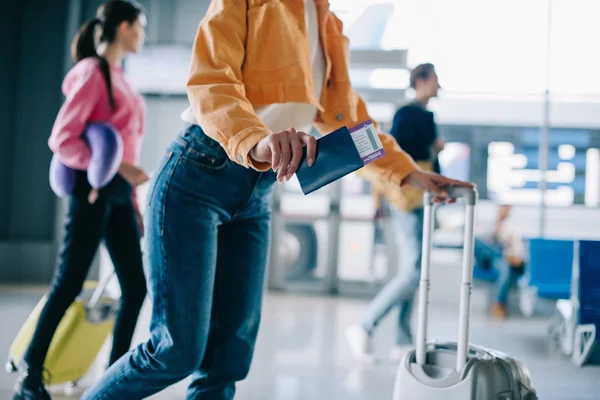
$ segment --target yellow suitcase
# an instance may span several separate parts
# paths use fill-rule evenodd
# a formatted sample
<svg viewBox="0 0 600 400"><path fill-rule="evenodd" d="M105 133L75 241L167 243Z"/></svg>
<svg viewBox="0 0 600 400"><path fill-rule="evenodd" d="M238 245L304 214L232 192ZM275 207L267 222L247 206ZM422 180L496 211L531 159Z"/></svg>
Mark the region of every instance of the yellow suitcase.
<svg viewBox="0 0 600 400"><path fill-rule="evenodd" d="M66 312L57 329L50 346L44 365L44 372L47 386L71 382L76 382L86 374L92 365L108 336L112 333L114 325L114 318L118 305L118 300L103 296L104 292L114 273L99 282L86 282L82 292ZM46 301L46 295L39 302L18 333L9 351L9 356L6 368L8 373L16 372L21 359L29 344L38 321L39 315Z"/></svg>

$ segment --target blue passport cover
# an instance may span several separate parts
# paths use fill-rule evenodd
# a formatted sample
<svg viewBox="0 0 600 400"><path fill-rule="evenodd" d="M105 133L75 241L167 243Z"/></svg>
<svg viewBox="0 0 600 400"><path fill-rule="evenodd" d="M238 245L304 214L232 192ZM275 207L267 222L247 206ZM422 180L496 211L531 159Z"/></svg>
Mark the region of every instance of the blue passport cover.
<svg viewBox="0 0 600 400"><path fill-rule="evenodd" d="M318 139L317 142L316 159L312 167L308 167L306 159L306 146L303 150L303 156L298 170L296 175L304 194L309 194L338 179L361 168L365 165L355 145L348 127L345 126Z"/></svg>

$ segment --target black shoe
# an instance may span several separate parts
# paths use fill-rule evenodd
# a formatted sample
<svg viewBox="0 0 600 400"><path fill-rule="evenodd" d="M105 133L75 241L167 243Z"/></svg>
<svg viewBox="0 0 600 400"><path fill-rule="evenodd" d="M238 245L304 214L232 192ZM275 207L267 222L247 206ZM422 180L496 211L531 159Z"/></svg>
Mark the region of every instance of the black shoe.
<svg viewBox="0 0 600 400"><path fill-rule="evenodd" d="M41 372L25 369L20 374L14 389L14 392L12 400L51 400L49 393L45 390L43 377Z"/></svg>

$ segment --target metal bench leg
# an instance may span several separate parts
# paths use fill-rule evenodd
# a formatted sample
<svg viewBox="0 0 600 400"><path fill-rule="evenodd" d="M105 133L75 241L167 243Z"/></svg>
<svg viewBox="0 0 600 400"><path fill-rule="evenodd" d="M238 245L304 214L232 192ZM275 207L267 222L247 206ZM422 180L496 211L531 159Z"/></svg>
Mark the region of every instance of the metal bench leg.
<svg viewBox="0 0 600 400"><path fill-rule="evenodd" d="M586 363L595 347L596 329L595 324L587 324L583 325L578 325L575 330L572 360L574 364L580 367Z"/></svg>

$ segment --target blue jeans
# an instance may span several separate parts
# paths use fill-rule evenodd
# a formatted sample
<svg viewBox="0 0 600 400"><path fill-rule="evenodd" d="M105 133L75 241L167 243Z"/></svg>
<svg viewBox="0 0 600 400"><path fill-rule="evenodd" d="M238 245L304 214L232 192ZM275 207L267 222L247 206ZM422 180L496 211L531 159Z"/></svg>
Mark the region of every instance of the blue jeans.
<svg viewBox="0 0 600 400"><path fill-rule="evenodd" d="M493 242L490 240L484 240L479 237L475 237L474 242L474 252L475 264L480 268L489 268L493 267L494 261L503 258L503 248L500 244Z"/></svg>
<svg viewBox="0 0 600 400"><path fill-rule="evenodd" d="M148 285L152 302L151 338L119 359L94 386L83 395L84 400L132 400L146 398L191 375L192 381L188 389L187 399L233 399L236 382L245 378L249 370L259 326L265 272L268 254L270 223L270 195L275 176L272 171L260 173L233 163L219 144L205 135L199 126L191 125L170 145L153 178L148 195L148 206L145 215L147 258L146 262Z"/></svg>
<svg viewBox="0 0 600 400"><path fill-rule="evenodd" d="M495 266L499 271L499 278L496 285L497 291L497 302L505 306L507 303L508 297L510 290L517 282L522 273L521 269L512 266L503 260L496 260Z"/></svg>
<svg viewBox="0 0 600 400"><path fill-rule="evenodd" d="M407 212L398 211L394 209L390 209L391 216L399 250L399 274L387 284L377 295L370 304L361 325L371 335L375 328L393 307L399 306L399 314L396 341L398 345L412 344L412 337L410 323L415 294L419 284L422 253L424 210L420 208Z"/></svg>

